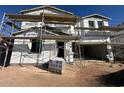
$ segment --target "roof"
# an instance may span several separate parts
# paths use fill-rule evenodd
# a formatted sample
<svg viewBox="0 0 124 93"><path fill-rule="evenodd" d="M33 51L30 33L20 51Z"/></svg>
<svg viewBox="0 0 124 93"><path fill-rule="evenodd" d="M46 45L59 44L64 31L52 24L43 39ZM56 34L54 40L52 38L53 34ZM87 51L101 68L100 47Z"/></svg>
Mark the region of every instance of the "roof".
<svg viewBox="0 0 124 93"><path fill-rule="evenodd" d="M124 27L124 22L122 23L117 25L117 27Z"/></svg>
<svg viewBox="0 0 124 93"><path fill-rule="evenodd" d="M110 20L112 19L103 15L97 14L92 14L90 15L81 17L84 18L82 19L93 17L103 18L104 19Z"/></svg>
<svg viewBox="0 0 124 93"><path fill-rule="evenodd" d="M26 13L35 11L47 8L49 9L53 9L57 11L62 12L66 14L73 15L73 13L71 12L69 12L65 10L58 8L57 8L53 6L48 5L44 5L42 6L33 8L27 9L20 11L22 13Z"/></svg>

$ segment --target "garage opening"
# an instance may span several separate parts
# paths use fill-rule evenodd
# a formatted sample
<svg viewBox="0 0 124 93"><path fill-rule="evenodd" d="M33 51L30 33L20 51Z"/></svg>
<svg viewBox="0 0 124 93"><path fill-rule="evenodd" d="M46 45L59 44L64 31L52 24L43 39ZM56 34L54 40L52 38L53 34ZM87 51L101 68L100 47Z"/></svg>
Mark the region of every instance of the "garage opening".
<svg viewBox="0 0 124 93"><path fill-rule="evenodd" d="M88 59L94 59L98 60L96 59L101 60L106 60L107 59L106 54L107 56L107 49L106 45L84 45L84 50L85 58Z"/></svg>
<svg viewBox="0 0 124 93"><path fill-rule="evenodd" d="M81 56L79 56L79 47L75 42L74 44L73 42L72 47L74 54L74 58L80 58L80 57L84 59L93 60L106 60L107 59L106 54L107 56L107 46L105 45L80 45Z"/></svg>
<svg viewBox="0 0 124 93"><path fill-rule="evenodd" d="M57 44L58 52L57 57L61 57L64 58L64 42L57 42Z"/></svg>

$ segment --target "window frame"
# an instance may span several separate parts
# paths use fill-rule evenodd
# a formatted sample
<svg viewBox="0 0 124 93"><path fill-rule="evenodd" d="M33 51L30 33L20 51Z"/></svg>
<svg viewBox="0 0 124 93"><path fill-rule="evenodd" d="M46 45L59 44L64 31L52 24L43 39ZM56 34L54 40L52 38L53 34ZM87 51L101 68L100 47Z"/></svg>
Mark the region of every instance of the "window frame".
<svg viewBox="0 0 124 93"><path fill-rule="evenodd" d="M88 20L89 28L95 28L95 21L89 21ZM91 22L93 23L92 27L91 24L90 26Z"/></svg>
<svg viewBox="0 0 124 93"><path fill-rule="evenodd" d="M99 21L97 21L98 27L102 27L104 26L104 21ZM99 23L101 22L103 24L100 26Z"/></svg>

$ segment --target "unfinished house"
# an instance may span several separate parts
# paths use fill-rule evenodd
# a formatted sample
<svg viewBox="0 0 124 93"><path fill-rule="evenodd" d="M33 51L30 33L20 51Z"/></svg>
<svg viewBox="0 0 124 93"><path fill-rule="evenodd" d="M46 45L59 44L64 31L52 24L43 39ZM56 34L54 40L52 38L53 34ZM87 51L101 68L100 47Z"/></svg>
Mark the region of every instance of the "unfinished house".
<svg viewBox="0 0 124 93"><path fill-rule="evenodd" d="M14 39L14 45L12 54L11 59L11 63L44 63L56 57L59 57L65 59L66 62L72 62L74 61L73 57L72 48L72 44L70 40L75 40L75 39L71 34L71 25L72 27L75 21L76 23L76 17L71 13L64 10L59 9L51 6L40 6L42 7L38 7L21 11L21 14L19 15L15 15L17 19L21 18L23 20L24 18L24 20L21 25L21 31L18 31L12 34L13 36L18 37L32 37L32 39ZM31 20L33 20L33 22L27 21L26 20L33 18L31 17L35 17L36 18ZM60 29L60 27L68 27L68 29ZM41 39L43 40L36 40L38 39L33 37L43 38ZM7 15L11 18L11 20L14 15ZM40 20L42 22L34 22L38 20L38 21ZM61 22L57 23L58 19ZM40 19L38 19L38 17L43 17ZM49 20L53 20L49 22L46 21ZM39 58L39 60L36 59ZM39 53L40 51L40 55ZM38 61L40 62L37 62Z"/></svg>
<svg viewBox="0 0 124 93"><path fill-rule="evenodd" d="M102 44L102 43L109 42L110 42L110 37L109 39L110 33L110 31L104 30L95 30L98 28L103 27L107 27L109 26L109 22L110 18L107 17L99 14L90 14L92 15L85 16L81 18L80 22L77 23L77 27L84 27L79 29L78 30L79 34L81 37L80 46L81 56L80 56L76 54L80 54L79 52L74 49L77 45L78 44L73 44L73 50L75 53L74 57L77 58L82 57L80 58L88 59L86 58L91 59L99 59L101 60L108 59L107 57L108 55L111 56L111 57L113 61L113 54L111 50L111 45ZM92 28L90 29L85 29L87 28Z"/></svg>
<svg viewBox="0 0 124 93"><path fill-rule="evenodd" d="M8 21L2 21L1 24L4 25L4 24L8 25L12 27L10 33L9 31L10 36L3 36L3 38L5 38L9 39L13 41L13 46L11 50L12 50L11 61L10 63L20 63L18 64L27 63L43 63L47 62L51 59L53 59L57 57L63 58L66 62L74 62L74 59L98 59L102 60L105 59L109 59L109 61L113 61L113 54L111 46L109 43L111 42L110 39L110 31L101 29L101 30L98 28L105 26L109 27L109 22L110 18L98 14L94 14L82 17L75 16L73 13L64 10L51 6L40 6L42 7L31 8L33 9L22 10L20 14L5 14L3 18L3 20L10 20ZM14 24L20 21L21 27L18 27L18 26ZM16 31L14 30L16 27Z"/></svg>

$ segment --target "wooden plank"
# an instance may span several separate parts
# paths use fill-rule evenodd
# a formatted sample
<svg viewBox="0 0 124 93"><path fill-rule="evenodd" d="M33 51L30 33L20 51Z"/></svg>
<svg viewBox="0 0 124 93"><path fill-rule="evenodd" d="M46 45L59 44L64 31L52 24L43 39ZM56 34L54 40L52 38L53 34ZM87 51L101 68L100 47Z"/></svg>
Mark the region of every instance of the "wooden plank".
<svg viewBox="0 0 124 93"><path fill-rule="evenodd" d="M105 26L97 28L93 28L81 27L75 27L75 29L88 30L104 30L113 31L117 31L124 30L124 27L112 27L108 26Z"/></svg>
<svg viewBox="0 0 124 93"><path fill-rule="evenodd" d="M112 42L111 43L105 42L77 42L79 41L75 42L78 44L85 45L124 45L124 43Z"/></svg>
<svg viewBox="0 0 124 93"><path fill-rule="evenodd" d="M82 31L86 30L97 31L95 30L100 31L104 30L113 31L117 31L124 30L124 27L113 27L109 26L105 26L103 27L96 28L82 27L74 27L75 31L76 30L80 29ZM50 28L57 29L70 29L69 25L68 27L52 27ZM68 24L69 24L69 23L68 22ZM71 24L71 23L70 22L70 24Z"/></svg>
<svg viewBox="0 0 124 93"><path fill-rule="evenodd" d="M68 23L75 23L78 19L78 17L74 16L61 15L53 14L44 14L44 21L47 23L52 23L50 22L54 23L58 23L62 24L65 23L63 24ZM16 14L6 14L6 16L12 20L21 21L28 21L37 22L41 22L43 17L41 16L43 15L30 15Z"/></svg>
<svg viewBox="0 0 124 93"><path fill-rule="evenodd" d="M28 32L33 31L34 32L41 31L41 28L36 28L40 30L36 30L35 28L27 28L29 29L22 30L15 32L12 34L13 36L17 35ZM62 35L70 35L67 33L63 32L60 30L48 30L42 29L42 31L47 32L53 34L59 35L60 32Z"/></svg>
<svg viewBox="0 0 124 93"><path fill-rule="evenodd" d="M19 36L21 37L17 36L19 37L12 36L8 37L2 36L2 38L9 39L38 39L39 38L45 40L78 40L80 38L78 37L71 36L65 35L56 36L54 35L42 35L42 37L23 37Z"/></svg>

